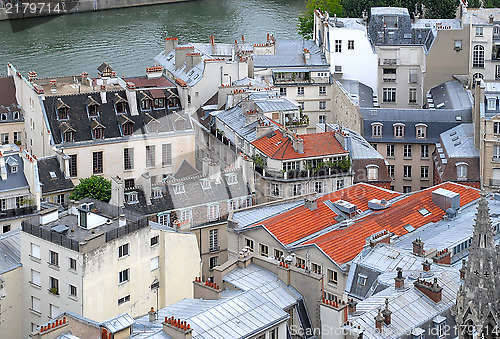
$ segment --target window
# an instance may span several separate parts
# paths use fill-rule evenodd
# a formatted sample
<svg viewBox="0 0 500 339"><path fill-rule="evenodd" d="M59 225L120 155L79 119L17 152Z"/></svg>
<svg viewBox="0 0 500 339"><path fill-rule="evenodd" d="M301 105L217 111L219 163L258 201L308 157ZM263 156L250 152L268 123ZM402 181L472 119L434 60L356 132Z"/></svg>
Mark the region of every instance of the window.
<svg viewBox="0 0 500 339"><path fill-rule="evenodd" d="M378 180L378 166L374 165L368 165L367 168L367 177L368 181L374 181Z"/></svg>
<svg viewBox="0 0 500 339"><path fill-rule="evenodd" d="M41 304L40 299L33 296L31 296L31 310L32 310L36 312L41 313Z"/></svg>
<svg viewBox="0 0 500 339"><path fill-rule="evenodd" d="M496 65L495 68L495 80L499 80L500 78L500 65Z"/></svg>
<svg viewBox="0 0 500 339"><path fill-rule="evenodd" d="M408 194L406 193L411 193L411 186L403 186L403 193Z"/></svg>
<svg viewBox="0 0 500 339"><path fill-rule="evenodd" d="M211 205L207 207L207 217L209 221L218 220L219 218L219 205Z"/></svg>
<svg viewBox="0 0 500 339"><path fill-rule="evenodd" d="M319 115L318 118L318 122L321 124L326 124L326 115Z"/></svg>
<svg viewBox="0 0 500 339"><path fill-rule="evenodd" d="M66 107L62 107L58 109L57 108L58 119L61 120L67 120L68 118L68 108Z"/></svg>
<svg viewBox="0 0 500 339"><path fill-rule="evenodd" d="M429 158L429 145L421 145L421 158Z"/></svg>
<svg viewBox="0 0 500 339"><path fill-rule="evenodd" d="M151 100L149 99L145 99L141 100L141 109L144 110L150 110L151 108Z"/></svg>
<svg viewBox="0 0 500 339"><path fill-rule="evenodd" d="M338 191L339 190L344 188L344 179L337 179L336 186Z"/></svg>
<svg viewBox="0 0 500 339"><path fill-rule="evenodd" d="M394 68L383 68L383 74L386 75L396 75L396 69Z"/></svg>
<svg viewBox="0 0 500 339"><path fill-rule="evenodd" d="M287 89L286 87L282 87L278 90L280 90L280 95L282 96L286 96L287 94Z"/></svg>
<svg viewBox="0 0 500 339"><path fill-rule="evenodd" d="M190 209L185 209L180 211L180 221L183 222L187 222L189 224L192 217L192 210Z"/></svg>
<svg viewBox="0 0 500 339"><path fill-rule="evenodd" d="M297 86L297 95L299 96L303 96L304 94L304 88L303 86L299 86L298 88Z"/></svg>
<svg viewBox="0 0 500 339"><path fill-rule="evenodd" d="M54 294L58 295L59 293L59 283L58 279L57 279L53 277L49 277L49 291Z"/></svg>
<svg viewBox="0 0 500 339"><path fill-rule="evenodd" d="M71 155L69 155L70 159L69 160L69 172L71 177L77 177L77 155L75 154Z"/></svg>
<svg viewBox="0 0 500 339"><path fill-rule="evenodd" d="M121 305L122 304L130 301L130 295L128 295L119 299L118 300L118 305Z"/></svg>
<svg viewBox="0 0 500 339"><path fill-rule="evenodd" d="M58 253L50 250L49 253L49 262L50 264L55 266L59 266L59 257Z"/></svg>
<svg viewBox="0 0 500 339"><path fill-rule="evenodd" d="M164 108L165 106L165 99L163 98L155 98L154 101L154 107L160 109Z"/></svg>
<svg viewBox="0 0 500 339"><path fill-rule="evenodd" d="M338 281L338 279L337 272L330 269L327 270L328 283L332 284L337 285Z"/></svg>
<svg viewBox="0 0 500 339"><path fill-rule="evenodd" d="M129 255L129 243L122 245L119 248L119 258L121 258Z"/></svg>
<svg viewBox="0 0 500 339"><path fill-rule="evenodd" d="M279 259L284 257L284 252L278 249L274 249L274 257L275 259Z"/></svg>
<svg viewBox="0 0 500 339"><path fill-rule="evenodd" d="M404 130L405 126L402 124L395 124L394 127L394 137L399 138L403 138L404 136Z"/></svg>
<svg viewBox="0 0 500 339"><path fill-rule="evenodd" d="M152 189L152 197L155 199L161 198L162 197L162 193L161 188L157 187L153 188Z"/></svg>
<svg viewBox="0 0 500 339"><path fill-rule="evenodd" d="M277 339L278 337L278 328L275 328L269 331L269 339Z"/></svg>
<svg viewBox="0 0 500 339"><path fill-rule="evenodd" d="M319 95L326 95L326 86L319 86Z"/></svg>
<svg viewBox="0 0 500 339"><path fill-rule="evenodd" d="M153 271L159 268L159 256L152 258L150 263L150 267L151 271Z"/></svg>
<svg viewBox="0 0 500 339"><path fill-rule="evenodd" d="M478 27L480 26L476 27L475 32L475 36L482 37L483 35L483 27Z"/></svg>
<svg viewBox="0 0 500 339"><path fill-rule="evenodd" d="M72 258L69 258L69 269L72 270L76 270L77 268L76 263L77 265L77 263L76 259Z"/></svg>
<svg viewBox="0 0 500 339"><path fill-rule="evenodd" d="M41 259L40 246L35 244L31 243L31 257L38 259Z"/></svg>
<svg viewBox="0 0 500 339"><path fill-rule="evenodd" d="M1 143L4 144L8 144L9 142L9 134L7 133L2 133L1 136Z"/></svg>
<svg viewBox="0 0 500 339"><path fill-rule="evenodd" d="M31 270L31 282L32 284L37 286L41 286L41 279L40 272L33 270Z"/></svg>
<svg viewBox="0 0 500 339"><path fill-rule="evenodd" d="M403 150L404 159L405 158L412 158L412 145L404 145Z"/></svg>
<svg viewBox="0 0 500 339"><path fill-rule="evenodd" d="M367 276L360 274L358 274L357 284L362 285L360 286L364 286L366 285L367 277Z"/></svg>
<svg viewBox="0 0 500 339"><path fill-rule="evenodd" d="M299 258L301 257L296 257L296 262L298 266L304 268L305 266L305 259Z"/></svg>
<svg viewBox="0 0 500 339"><path fill-rule="evenodd" d="M118 114L122 114L126 113L126 106L125 102L117 102L115 105L116 113Z"/></svg>
<svg viewBox="0 0 500 339"><path fill-rule="evenodd" d="M500 122L494 122L493 125L493 133L496 134L500 134Z"/></svg>
<svg viewBox="0 0 500 339"><path fill-rule="evenodd" d="M415 83L419 82L416 80L418 79L417 76L417 69L410 69L409 72L409 83Z"/></svg>
<svg viewBox="0 0 500 339"><path fill-rule="evenodd" d="M246 238L245 239L245 246L253 252L254 250L254 241L250 239Z"/></svg>
<svg viewBox="0 0 500 339"><path fill-rule="evenodd" d="M280 197L281 195L281 185L277 183L270 183L270 195L273 196Z"/></svg>
<svg viewBox="0 0 500 339"><path fill-rule="evenodd" d="M58 307L54 305L50 304L49 303L50 313L49 317L51 318L54 318L59 315L60 315L60 312Z"/></svg>
<svg viewBox="0 0 500 339"><path fill-rule="evenodd" d="M305 102L298 102L298 104L300 108L300 109L304 110L304 106L305 108L304 103Z"/></svg>
<svg viewBox="0 0 500 339"><path fill-rule="evenodd" d="M200 181L202 188L202 189L207 190L205 189L210 189L211 187L211 183L209 179L204 179Z"/></svg>
<svg viewBox="0 0 500 339"><path fill-rule="evenodd" d="M235 199L228 201L228 211L234 211L238 209L239 207L239 201L238 199Z"/></svg>
<svg viewBox="0 0 500 339"><path fill-rule="evenodd" d="M230 174L226 175L226 180L228 185L236 184L238 183L237 176L236 174Z"/></svg>
<svg viewBox="0 0 500 339"><path fill-rule="evenodd" d="M54 197L55 203L61 205L62 207L65 203L65 194L58 194L58 195Z"/></svg>
<svg viewBox="0 0 500 339"><path fill-rule="evenodd" d="M263 244L259 244L259 247L260 255L267 257L269 256L269 249L267 245Z"/></svg>
<svg viewBox="0 0 500 339"><path fill-rule="evenodd" d="M479 45L478 45L473 48L473 67L478 68L484 68L484 47Z"/></svg>
<svg viewBox="0 0 500 339"><path fill-rule="evenodd" d="M295 183L297 184L293 184L291 188L291 195L293 196L297 196L302 194L302 185L299 183Z"/></svg>
<svg viewBox="0 0 500 339"><path fill-rule="evenodd" d="M123 152L124 170L133 170L134 168L134 149L132 148L124 148Z"/></svg>
<svg viewBox="0 0 500 339"><path fill-rule="evenodd" d="M97 152L93 152L93 174L102 174L103 172L103 152L101 151Z"/></svg>
<svg viewBox="0 0 500 339"><path fill-rule="evenodd" d="M127 122L122 125L122 131L124 136L128 136L133 134L133 123L131 122Z"/></svg>
<svg viewBox="0 0 500 339"><path fill-rule="evenodd" d="M209 231L209 250L211 251L215 251L219 250L218 237L218 229L213 229Z"/></svg>
<svg viewBox="0 0 500 339"><path fill-rule="evenodd" d="M354 40L348 40L348 50L354 50Z"/></svg>
<svg viewBox="0 0 500 339"><path fill-rule="evenodd" d="M488 98L487 101L487 109L490 110L496 110L496 98Z"/></svg>
<svg viewBox="0 0 500 339"><path fill-rule="evenodd" d="M172 165L172 146L169 142L169 144L162 144L162 166L168 166Z"/></svg>
<svg viewBox="0 0 500 339"><path fill-rule="evenodd" d="M11 229L11 225L3 225L2 228L2 233L5 233L10 231Z"/></svg>
<svg viewBox="0 0 500 339"><path fill-rule="evenodd" d="M342 65L335 65L334 72L337 73L342 73Z"/></svg>
<svg viewBox="0 0 500 339"><path fill-rule="evenodd" d="M406 178L411 178L412 176L412 166L410 165L404 165L403 168L403 177Z"/></svg>
<svg viewBox="0 0 500 339"><path fill-rule="evenodd" d="M455 40L454 43L454 48L457 52L458 51L462 50L462 40Z"/></svg>
<svg viewBox="0 0 500 339"><path fill-rule="evenodd" d="M159 242L159 235L155 235L157 236L153 236L150 241L151 247L152 247L158 244Z"/></svg>
<svg viewBox="0 0 500 339"><path fill-rule="evenodd" d="M467 166L466 164L462 164L458 165L457 163L457 179L460 180L466 180L467 178Z"/></svg>
<svg viewBox="0 0 500 339"><path fill-rule="evenodd" d="M388 168L388 173L391 178L394 178L395 169L395 165L388 165L387 170Z"/></svg>
<svg viewBox="0 0 500 339"><path fill-rule="evenodd" d="M388 144L386 148L387 150L387 157L393 157L391 158L395 157L395 145L393 144Z"/></svg>
<svg viewBox="0 0 500 339"><path fill-rule="evenodd" d="M396 88L383 88L383 102L388 102L386 103L392 102L396 102Z"/></svg>
<svg viewBox="0 0 500 339"><path fill-rule="evenodd" d="M163 213L165 214L158 215L157 219L159 224L166 226L170 226L170 214L168 213Z"/></svg>
<svg viewBox="0 0 500 339"><path fill-rule="evenodd" d="M419 138L426 138L426 135L427 125L423 124L418 124L420 125L416 125L416 137Z"/></svg>
<svg viewBox="0 0 500 339"><path fill-rule="evenodd" d="M323 181L315 181L314 184L314 192L319 193L323 193L324 189L324 185Z"/></svg>
<svg viewBox="0 0 500 339"><path fill-rule="evenodd" d="M134 191L135 192L129 192L125 193L126 197L126 201L128 204L132 204L137 203L139 202L138 197L138 193Z"/></svg>
<svg viewBox="0 0 500 339"><path fill-rule="evenodd" d="M421 179L429 179L429 166L421 166Z"/></svg>
<svg viewBox="0 0 500 339"><path fill-rule="evenodd" d="M119 274L119 281L118 279L119 284L124 283L129 281L129 269L125 269L127 270L120 271Z"/></svg>
<svg viewBox="0 0 500 339"><path fill-rule="evenodd" d="M212 269L217 266L219 265L219 257L217 256L213 257L210 257L209 262L209 268Z"/></svg>
<svg viewBox="0 0 500 339"><path fill-rule="evenodd" d="M319 109L322 110L326 110L326 101L319 101Z"/></svg>
<svg viewBox="0 0 500 339"><path fill-rule="evenodd" d="M185 193L185 188L183 183L181 183L173 185L173 189L175 194L178 194Z"/></svg>
<svg viewBox="0 0 500 339"><path fill-rule="evenodd" d="M16 143L20 143L21 141L21 132L13 132L13 142Z"/></svg>
<svg viewBox="0 0 500 339"><path fill-rule="evenodd" d="M150 146L146 146L146 167L155 167L155 145L148 145Z"/></svg>
<svg viewBox="0 0 500 339"><path fill-rule="evenodd" d="M72 297L76 298L77 296L77 287L70 284L69 287L69 296Z"/></svg>
<svg viewBox="0 0 500 339"><path fill-rule="evenodd" d="M409 104L416 104L417 102L417 89L413 88L410 88L409 91Z"/></svg>
<svg viewBox="0 0 500 339"><path fill-rule="evenodd" d="M383 125L380 123L373 123L372 126L372 137L378 138L382 137L382 131Z"/></svg>
<svg viewBox="0 0 500 339"><path fill-rule="evenodd" d="M316 273L321 274L321 269L322 269L321 265L314 263L312 263L312 271Z"/></svg>
<svg viewBox="0 0 500 339"><path fill-rule="evenodd" d="M335 52L337 53L341 53L342 51L342 40L335 40Z"/></svg>
<svg viewBox="0 0 500 339"><path fill-rule="evenodd" d="M67 131L63 133L64 142L73 142L74 140L74 132L72 131Z"/></svg>

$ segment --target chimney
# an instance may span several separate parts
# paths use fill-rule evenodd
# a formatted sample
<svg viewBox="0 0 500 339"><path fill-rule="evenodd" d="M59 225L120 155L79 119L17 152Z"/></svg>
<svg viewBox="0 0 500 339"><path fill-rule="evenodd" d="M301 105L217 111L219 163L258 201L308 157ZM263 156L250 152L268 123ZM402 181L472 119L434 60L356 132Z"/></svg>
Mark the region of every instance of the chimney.
<svg viewBox="0 0 500 339"><path fill-rule="evenodd" d="M44 338L48 339L52 338L56 338L63 334L69 330L68 326L69 326L65 316L61 319L57 319L48 323L47 325L43 325L38 328L38 330L29 336L33 339L40 339Z"/></svg>
<svg viewBox="0 0 500 339"><path fill-rule="evenodd" d="M387 297L385 300L385 308L383 312L382 310L383 319L384 317L384 322L386 325L390 325L391 323L391 317L392 311L390 311L388 307L389 303L389 299Z"/></svg>
<svg viewBox="0 0 500 339"><path fill-rule="evenodd" d="M426 261L422 263L424 273L425 272L429 272L431 268L431 264L427 259Z"/></svg>
<svg viewBox="0 0 500 339"><path fill-rule="evenodd" d="M395 282L395 288L398 289L402 288L404 287L404 283L405 279L403 276L402 272L402 268L398 267L397 268L397 276L394 278Z"/></svg>
<svg viewBox="0 0 500 339"><path fill-rule="evenodd" d="M209 175L208 175L210 179L215 180L216 183L220 183L221 179L221 168L219 162L212 162L210 163L209 164Z"/></svg>
<svg viewBox="0 0 500 339"><path fill-rule="evenodd" d="M28 74L28 80L31 82L37 79L37 73L34 71L29 71Z"/></svg>
<svg viewBox="0 0 500 339"><path fill-rule="evenodd" d="M494 16L495 15L491 14L489 16L489 23L492 24L494 23Z"/></svg>
<svg viewBox="0 0 500 339"><path fill-rule="evenodd" d="M353 299L352 298L347 300L349 301L347 302L348 306L348 314L352 314L356 312L356 310L357 302Z"/></svg>
<svg viewBox="0 0 500 339"><path fill-rule="evenodd" d="M378 314L375 318L375 326L376 330L378 333L382 333L383 332L382 328L384 320L384 319L381 313L380 309L378 310Z"/></svg>
<svg viewBox="0 0 500 339"><path fill-rule="evenodd" d="M186 71L187 71L191 70L194 66L201 62L201 54L199 53L187 53L186 56Z"/></svg>
<svg viewBox="0 0 500 339"><path fill-rule="evenodd" d="M163 324L163 332L174 339L192 339L192 330L190 325L186 321L182 321L179 319L177 319L172 316L171 318L165 317Z"/></svg>
<svg viewBox="0 0 500 339"><path fill-rule="evenodd" d="M195 52L194 51L194 47L190 46L185 46L187 47L177 47L175 50L175 69L181 69L186 60L186 54Z"/></svg>
<svg viewBox="0 0 500 339"><path fill-rule="evenodd" d="M201 277L196 277L193 283L194 298L196 299L217 300L221 298L221 294L223 289L215 283L207 281L203 282Z"/></svg>
<svg viewBox="0 0 500 339"><path fill-rule="evenodd" d="M148 79L159 78L161 78L164 70L162 66L154 66L152 67L147 67L146 70L146 74Z"/></svg>
<svg viewBox="0 0 500 339"><path fill-rule="evenodd" d="M169 54L169 53L177 48L178 43L178 39L176 38L166 38L165 43L165 55Z"/></svg>
<svg viewBox="0 0 500 339"><path fill-rule="evenodd" d="M413 253L419 256L423 257L425 252L424 249L424 243L419 239L421 238L417 238L416 240L412 242L413 246Z"/></svg>
<svg viewBox="0 0 500 339"><path fill-rule="evenodd" d="M100 92L101 102L104 104L108 103L107 102L106 91L106 85L100 85Z"/></svg>
<svg viewBox="0 0 500 339"><path fill-rule="evenodd" d="M438 263L436 264L450 265L451 263L451 252L447 250L449 249L444 249L444 250L437 252L435 256L433 258L433 262Z"/></svg>
<svg viewBox="0 0 500 339"><path fill-rule="evenodd" d="M122 227L126 225L127 224L127 220L125 216L125 214L120 214L119 217L119 227Z"/></svg>
<svg viewBox="0 0 500 339"><path fill-rule="evenodd" d="M484 101L485 85L480 79L473 79L474 97L473 115L474 131L474 145L476 149L480 149L481 131L481 116L480 109L481 105Z"/></svg>
<svg viewBox="0 0 500 339"><path fill-rule="evenodd" d="M305 205L308 209L312 211L312 210L316 210L318 208L317 205L317 200L316 198L308 197L305 200Z"/></svg>
<svg viewBox="0 0 500 339"><path fill-rule="evenodd" d="M309 50L304 48L304 59L310 59L310 52Z"/></svg>
<svg viewBox="0 0 500 339"><path fill-rule="evenodd" d="M210 39L211 47L211 54L214 55L216 51L215 38L213 35L210 35Z"/></svg>
<svg viewBox="0 0 500 339"><path fill-rule="evenodd" d="M151 307L150 311L148 313L149 318L149 322L154 322L155 320L155 314L154 307Z"/></svg>
<svg viewBox="0 0 500 339"><path fill-rule="evenodd" d="M466 266L466 260L464 259L462 259L462 266L459 271L460 273L460 278L461 280L465 280Z"/></svg>
<svg viewBox="0 0 500 339"><path fill-rule="evenodd" d="M209 174L209 165L211 161L212 160L208 157L206 157L202 159L202 175L204 176L208 176Z"/></svg>
<svg viewBox="0 0 500 339"><path fill-rule="evenodd" d="M57 91L57 81L56 79L52 79L50 80L51 88L51 93L56 93Z"/></svg>
<svg viewBox="0 0 500 339"><path fill-rule="evenodd" d="M367 239L370 246L370 247L374 247L379 243L383 243L390 244L391 237L391 233L387 230L383 230L381 231L376 233L372 235Z"/></svg>
<svg viewBox="0 0 500 339"><path fill-rule="evenodd" d="M434 278L433 282L428 282L422 279L418 279L414 282L414 286L432 300L436 303L440 302L442 298L442 290L443 288L438 284L437 279L438 278Z"/></svg>
<svg viewBox="0 0 500 339"><path fill-rule="evenodd" d="M258 121L258 125L256 127L256 139L258 139L265 135L266 135L272 131L273 131L273 125L268 121L263 121L263 119L259 119Z"/></svg>
<svg viewBox="0 0 500 339"><path fill-rule="evenodd" d="M3 180L7 180L7 168L5 163L5 159L2 153L0 151L0 163L1 179Z"/></svg>
<svg viewBox="0 0 500 339"><path fill-rule="evenodd" d="M292 145L294 149L297 153L302 154L304 153L304 148L303 139L296 135L292 133L290 133L290 137L292 141Z"/></svg>
<svg viewBox="0 0 500 339"><path fill-rule="evenodd" d="M242 43L246 42L245 41L244 35L241 36L242 40Z"/></svg>
<svg viewBox="0 0 500 339"><path fill-rule="evenodd" d="M151 205L152 193L152 189L150 176L149 172L145 172L135 180L137 185L142 187L147 205Z"/></svg>
<svg viewBox="0 0 500 339"><path fill-rule="evenodd" d="M122 179L118 176L115 176L111 177L111 198L109 203L114 206L123 207L124 205L124 183Z"/></svg>
<svg viewBox="0 0 500 339"><path fill-rule="evenodd" d="M126 82L126 95L128 103L130 110L130 114L133 116L137 116L140 114L139 113L137 105L137 99L136 86L133 82L129 81L130 82Z"/></svg>

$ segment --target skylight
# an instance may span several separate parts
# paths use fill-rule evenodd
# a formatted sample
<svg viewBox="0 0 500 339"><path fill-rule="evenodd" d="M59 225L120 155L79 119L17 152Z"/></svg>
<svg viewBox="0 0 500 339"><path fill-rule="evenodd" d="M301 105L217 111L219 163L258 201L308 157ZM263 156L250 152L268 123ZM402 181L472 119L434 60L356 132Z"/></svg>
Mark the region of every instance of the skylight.
<svg viewBox="0 0 500 339"><path fill-rule="evenodd" d="M406 224L408 225L403 226L404 228L407 232L411 232L415 230L415 228L410 224Z"/></svg>
<svg viewBox="0 0 500 339"><path fill-rule="evenodd" d="M55 172L54 171L50 171L49 173L51 178L53 179L57 178L57 176Z"/></svg>
<svg viewBox="0 0 500 339"><path fill-rule="evenodd" d="M419 213L423 215L421 216L425 216L424 217L431 214L432 213L427 210L428 209L423 208L419 210Z"/></svg>

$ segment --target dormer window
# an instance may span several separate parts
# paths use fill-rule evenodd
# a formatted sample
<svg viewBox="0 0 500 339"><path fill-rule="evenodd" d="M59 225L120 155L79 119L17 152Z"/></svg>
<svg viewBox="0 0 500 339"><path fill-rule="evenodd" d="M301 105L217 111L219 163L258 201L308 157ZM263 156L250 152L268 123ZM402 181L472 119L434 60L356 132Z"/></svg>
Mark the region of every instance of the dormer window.
<svg viewBox="0 0 500 339"><path fill-rule="evenodd" d="M393 125L394 129L394 137L397 138L402 138L404 137L404 133L405 125L400 123Z"/></svg>
<svg viewBox="0 0 500 339"><path fill-rule="evenodd" d="M206 179L202 180L201 181L201 185L204 190L209 189L211 188L211 184L210 180Z"/></svg>
<svg viewBox="0 0 500 339"><path fill-rule="evenodd" d="M427 125L423 124L417 124L416 127L416 137L419 138L426 138L426 135Z"/></svg>
<svg viewBox="0 0 500 339"><path fill-rule="evenodd" d="M20 112L18 111L14 111L13 114L13 119L15 120L19 120L20 118Z"/></svg>
<svg viewBox="0 0 500 339"><path fill-rule="evenodd" d="M372 128L372 137L377 138L381 138L382 136L382 131L383 125L384 124L376 122L378 123L373 123L371 124Z"/></svg>
<svg viewBox="0 0 500 339"><path fill-rule="evenodd" d="M497 107L496 103L497 103L496 97L491 97L493 98L488 98L487 101L487 109L490 110L496 110L496 105Z"/></svg>
<svg viewBox="0 0 500 339"><path fill-rule="evenodd" d="M180 183L175 185L174 184L173 189L175 194L178 194L185 193L184 183Z"/></svg>
<svg viewBox="0 0 500 339"><path fill-rule="evenodd" d="M379 166L375 165L376 164L366 165L367 173L367 177L368 181L377 181L378 179L378 174Z"/></svg>
<svg viewBox="0 0 500 339"><path fill-rule="evenodd" d="M116 113L119 114L124 114L126 111L126 106L124 102L120 102L116 104Z"/></svg>
<svg viewBox="0 0 500 339"><path fill-rule="evenodd" d="M98 108L99 106L95 104L93 104L88 106L88 112L90 117L93 117L98 116Z"/></svg>
<svg viewBox="0 0 500 339"><path fill-rule="evenodd" d="M56 108L57 115L59 120L67 120L69 117L69 109L70 107L66 104L59 98L58 101Z"/></svg>
<svg viewBox="0 0 500 339"><path fill-rule="evenodd" d="M133 134L133 123L129 122L123 124L123 134L124 136L128 136Z"/></svg>
<svg viewBox="0 0 500 339"><path fill-rule="evenodd" d="M467 180L467 178L468 164L463 162L456 164L457 170L457 180Z"/></svg>
<svg viewBox="0 0 500 339"><path fill-rule="evenodd" d="M383 16L384 22L384 27L387 28L397 28L398 26L398 17L394 15Z"/></svg>
<svg viewBox="0 0 500 339"><path fill-rule="evenodd" d="M153 198L160 198L162 197L162 193L160 188L159 187L157 188L153 188L152 190L152 194Z"/></svg>
<svg viewBox="0 0 500 339"><path fill-rule="evenodd" d="M145 120L146 128L148 133L157 133L159 130L159 121L157 120L148 113L146 113L145 116Z"/></svg>
<svg viewBox="0 0 500 339"><path fill-rule="evenodd" d="M70 130L67 131L63 133L64 141L65 142L73 142L74 140L74 131Z"/></svg>
<svg viewBox="0 0 500 339"><path fill-rule="evenodd" d="M103 139L104 137L104 128L100 127L96 127L98 128L95 128L93 132L94 132L94 139Z"/></svg>
<svg viewBox="0 0 500 339"><path fill-rule="evenodd" d="M7 119L7 113L1 113L0 118L1 121L6 121Z"/></svg>
<svg viewBox="0 0 500 339"><path fill-rule="evenodd" d="M144 110L150 110L151 108L151 103L152 103L151 99L146 98L141 101L141 109Z"/></svg>
<svg viewBox="0 0 500 339"><path fill-rule="evenodd" d="M138 193L134 191L133 192L129 192L125 193L127 203L130 204L138 203L139 202L138 197Z"/></svg>
<svg viewBox="0 0 500 339"><path fill-rule="evenodd" d="M12 167L11 165L11 173L17 173L18 169L18 166L17 165L13 165Z"/></svg>
<svg viewBox="0 0 500 339"><path fill-rule="evenodd" d="M236 184L238 183L237 179L237 175L235 174L228 174L226 178L228 185Z"/></svg>
<svg viewBox="0 0 500 339"><path fill-rule="evenodd" d="M158 98L154 99L154 107L157 109L161 109L165 108L165 99L163 98Z"/></svg>

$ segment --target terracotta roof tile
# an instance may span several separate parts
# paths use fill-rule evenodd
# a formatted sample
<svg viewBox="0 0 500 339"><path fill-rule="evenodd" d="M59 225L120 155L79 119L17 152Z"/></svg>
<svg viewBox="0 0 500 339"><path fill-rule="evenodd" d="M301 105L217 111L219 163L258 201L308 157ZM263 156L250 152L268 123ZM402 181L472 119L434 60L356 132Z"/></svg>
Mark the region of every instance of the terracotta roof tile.
<svg viewBox="0 0 500 339"><path fill-rule="evenodd" d="M293 147L291 139L282 132L278 131L264 136L252 142L253 145L260 151L269 157L275 159L286 160L310 157L316 157L348 153L335 137L335 132L331 132L307 134L299 135L303 140L303 153L298 153Z"/></svg>
<svg viewBox="0 0 500 339"><path fill-rule="evenodd" d="M386 210L378 214L373 214L355 222L355 224L347 228L340 230L335 230L320 236L304 244L316 244L330 257L339 264L345 263L353 259L360 253L366 242L366 238L377 232L385 229L399 236L409 233L404 227L409 224L416 229L431 222L437 222L443 219L445 212L432 202L431 194L436 188L440 187L460 194L460 206L463 206L479 198L479 190L454 183L449 182L415 193L396 202ZM427 209L431 214L425 217L420 214L419 210L423 208Z"/></svg>

